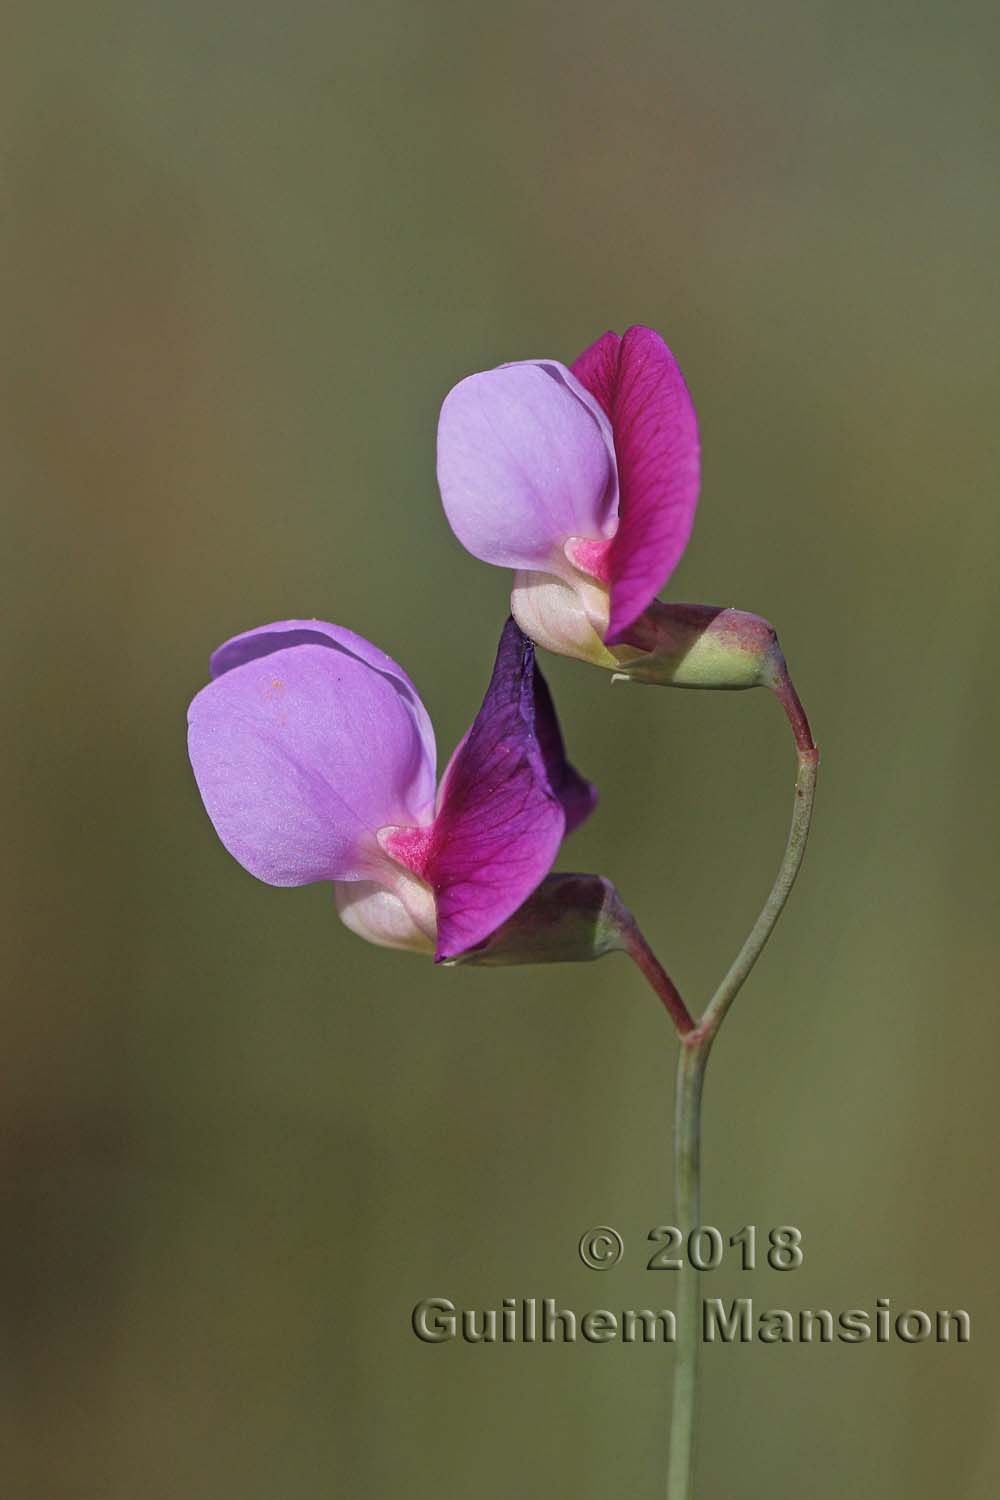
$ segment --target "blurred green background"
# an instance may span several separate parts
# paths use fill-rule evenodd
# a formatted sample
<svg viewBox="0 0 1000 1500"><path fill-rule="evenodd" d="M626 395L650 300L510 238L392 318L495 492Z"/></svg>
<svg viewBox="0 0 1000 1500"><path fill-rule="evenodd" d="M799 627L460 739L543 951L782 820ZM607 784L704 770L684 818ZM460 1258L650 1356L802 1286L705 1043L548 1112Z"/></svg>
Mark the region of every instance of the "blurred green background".
<svg viewBox="0 0 1000 1500"><path fill-rule="evenodd" d="M434 427L441 397L462 374L512 358L573 355L606 328L651 322L677 351L698 404L706 462L701 514L670 596L755 609L776 622L824 753L815 837L787 916L722 1033L707 1090L705 1218L730 1233L746 1223L800 1225L807 1259L795 1276L720 1270L708 1291L786 1307L966 1307L974 1320L970 1346L744 1347L707 1350L699 1497L995 1497L1000 1473L997 1301L996 716L993 635L997 622L998 12L990 5L650 3L471 6L444 0L274 6L102 1L9 10L1 98L4 185L6 966L0 1130L3 1193L0 1472L15 1500L265 1500L661 1496L672 1354L662 1347L424 1347L409 1331L410 1308L425 1295L480 1309L529 1295L583 1309L670 1305L670 1283L645 1271L647 1229L669 1219L673 1045L660 1007L623 959L570 970L452 971L364 945L338 924L327 888L274 892L242 873L213 837L185 761L184 715L212 647L237 629L313 613L354 627L401 660L422 688L446 755L480 702L509 582L465 555L448 532L435 494ZM697 695L611 686L604 673L547 660L574 758L602 787L602 808L561 862L613 875L693 1005L709 993L758 910L783 844L795 758L779 709L765 694ZM580 1232L601 1222L622 1231L626 1260L602 1277L578 1262Z"/></svg>

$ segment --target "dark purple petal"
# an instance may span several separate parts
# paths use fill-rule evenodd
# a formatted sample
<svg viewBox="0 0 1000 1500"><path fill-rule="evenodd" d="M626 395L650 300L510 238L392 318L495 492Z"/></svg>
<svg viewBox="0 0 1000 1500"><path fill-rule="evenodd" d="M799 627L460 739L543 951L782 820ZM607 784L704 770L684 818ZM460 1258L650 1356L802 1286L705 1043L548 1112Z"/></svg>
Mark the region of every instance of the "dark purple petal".
<svg viewBox="0 0 1000 1500"><path fill-rule="evenodd" d="M440 804L424 872L436 893L438 916L437 960L447 959L484 940L519 907L549 871L558 852L567 822L563 807L551 785L536 730L534 648L511 619L502 634L491 681L479 713L453 760L443 783Z"/></svg>
<svg viewBox="0 0 1000 1500"><path fill-rule="evenodd" d="M432 813L435 766L434 742L427 715L408 678L389 658L352 633L323 623L297 621L264 628L234 639L213 656L215 679L196 696L189 710L189 754L205 807L226 849L257 878L281 887L319 880L376 878L386 863L374 836L383 825L428 823Z"/></svg>
<svg viewBox="0 0 1000 1500"><path fill-rule="evenodd" d="M536 654L533 664L535 732L549 784L562 805L566 818L566 835L575 830L593 811L599 799L598 788L579 773L566 757L564 741L550 690L538 664ZM438 794L438 810L443 805L451 772L469 737L470 729L456 747L441 779Z"/></svg>
<svg viewBox="0 0 1000 1500"><path fill-rule="evenodd" d="M599 798L596 786L580 774L566 757L564 742L551 694L542 672L536 663L534 670L534 692L535 730L550 785L561 803L566 817L566 836L590 816Z"/></svg>
<svg viewBox="0 0 1000 1500"><path fill-rule="evenodd" d="M608 332L577 359L572 371L611 418L619 474L620 524L610 550L611 610L606 642L613 645L644 610L669 577L685 549L693 523L700 482L700 450L694 407L676 361L661 337L651 328L631 327L620 340Z"/></svg>

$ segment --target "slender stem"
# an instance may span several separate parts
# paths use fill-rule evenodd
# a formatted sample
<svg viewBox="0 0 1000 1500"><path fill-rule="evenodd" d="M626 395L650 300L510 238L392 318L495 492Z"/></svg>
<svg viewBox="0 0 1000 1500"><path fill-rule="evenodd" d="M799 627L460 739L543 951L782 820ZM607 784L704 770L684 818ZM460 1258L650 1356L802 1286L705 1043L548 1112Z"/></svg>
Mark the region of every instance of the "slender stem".
<svg viewBox="0 0 1000 1500"><path fill-rule="evenodd" d="M699 1355L701 1342L700 1275L685 1253L679 1275L676 1309L678 1328L674 1373L667 1485L667 1500L689 1500L692 1490ZM681 1041L676 1074L674 1149L674 1199L675 1223L683 1235L686 1251L689 1233L700 1225L700 1175L701 1105L704 1076L712 1039L692 1033Z"/></svg>
<svg viewBox="0 0 1000 1500"><path fill-rule="evenodd" d="M632 915L615 893L618 945L635 963L661 1000L681 1038L695 1031L695 1023L680 993L644 937Z"/></svg>
<svg viewBox="0 0 1000 1500"><path fill-rule="evenodd" d="M819 753L815 748L801 748L799 752L792 821L784 856L772 889L750 933L701 1017L694 1035L710 1042L715 1036L736 996L747 978L769 938L785 905L801 865L812 817Z"/></svg>
<svg viewBox="0 0 1000 1500"><path fill-rule="evenodd" d="M796 741L798 763L791 826L782 862L771 891L746 941L703 1013L695 1029L682 1035L677 1068L675 1103L674 1182L676 1224L685 1237L700 1226L700 1161L701 1107L705 1071L713 1042L729 1009L761 953L783 909L801 865L811 821L819 757L807 719L780 655L770 684L784 707ZM668 1466L667 1500L691 1500L694 1460L699 1352L701 1344L699 1274L685 1255L678 1285L678 1323Z"/></svg>
<svg viewBox="0 0 1000 1500"><path fill-rule="evenodd" d="M788 718L799 753L816 752L816 746L806 713L792 682L785 659L776 646L769 665L768 683L782 705Z"/></svg>

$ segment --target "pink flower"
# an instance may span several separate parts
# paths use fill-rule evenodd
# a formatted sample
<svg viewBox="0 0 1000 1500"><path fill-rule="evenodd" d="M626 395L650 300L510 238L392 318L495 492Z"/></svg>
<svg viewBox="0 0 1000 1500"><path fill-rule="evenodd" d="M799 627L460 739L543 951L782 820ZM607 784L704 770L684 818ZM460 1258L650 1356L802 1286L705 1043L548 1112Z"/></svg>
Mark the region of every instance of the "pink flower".
<svg viewBox="0 0 1000 1500"><path fill-rule="evenodd" d="M511 609L525 633L550 649L614 667L629 652L618 650L679 562L691 531L700 486L699 442L694 407L675 359L660 336L650 328L632 327L621 337L608 331L568 368L555 360L524 361L470 376L453 388L443 404L438 429L438 478L445 511L457 538L477 558L516 570Z"/></svg>
<svg viewBox="0 0 1000 1500"><path fill-rule="evenodd" d="M593 810L597 791L568 764L552 700L534 660L533 647L512 620L505 626L484 702L436 788L436 747L430 720L411 680L394 661L355 633L322 621L279 622L235 637L212 654L211 681L194 699L189 710L189 754L202 799L223 845L252 875L276 887L332 881L341 917L352 930L383 946L433 951L438 960L451 959L488 939L521 906L550 871L564 836Z"/></svg>

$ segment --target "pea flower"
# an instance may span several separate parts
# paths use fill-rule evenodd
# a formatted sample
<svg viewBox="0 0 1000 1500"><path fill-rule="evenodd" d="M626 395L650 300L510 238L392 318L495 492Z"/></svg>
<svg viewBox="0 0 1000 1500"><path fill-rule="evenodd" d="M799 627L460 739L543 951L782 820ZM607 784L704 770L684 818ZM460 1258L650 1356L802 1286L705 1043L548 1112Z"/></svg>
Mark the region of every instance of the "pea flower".
<svg viewBox="0 0 1000 1500"><path fill-rule="evenodd" d="M251 874L274 887L332 881L341 920L356 933L383 946L435 953L437 961L449 961L490 939L544 880L566 834L591 813L597 792L568 762L551 696L535 663L533 646L511 619L503 630L490 683L479 712L436 786L436 750L432 724L412 681L392 659L355 633L319 620L293 620L265 626L230 639L211 656L209 681L189 708L189 754L203 802L223 845Z"/></svg>
<svg viewBox="0 0 1000 1500"><path fill-rule="evenodd" d="M445 398L438 429L438 478L446 516L459 541L478 559L515 570L512 614L530 638L552 650L616 669L636 655L634 628L678 563L692 529L700 482L699 438L693 404L674 356L657 332L637 325L622 336L607 331L569 367L550 359L514 363L464 378ZM640 651L649 648L639 629Z"/></svg>

